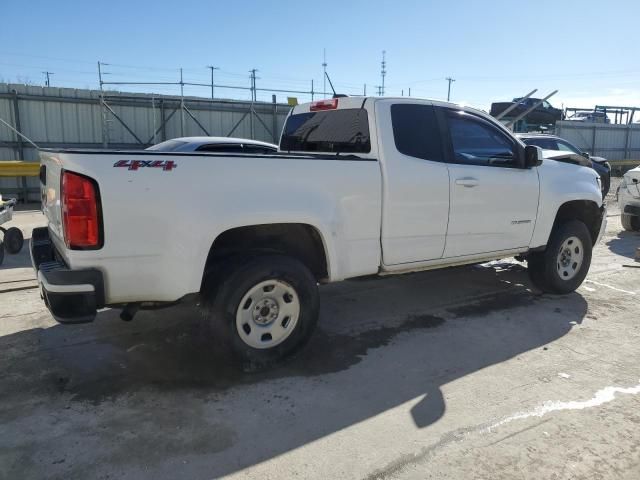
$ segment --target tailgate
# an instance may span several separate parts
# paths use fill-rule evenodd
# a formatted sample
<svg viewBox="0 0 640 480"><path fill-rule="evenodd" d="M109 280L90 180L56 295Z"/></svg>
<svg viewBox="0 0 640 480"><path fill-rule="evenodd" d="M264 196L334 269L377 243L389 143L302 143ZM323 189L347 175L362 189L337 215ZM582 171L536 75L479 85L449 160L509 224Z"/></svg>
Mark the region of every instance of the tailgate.
<svg viewBox="0 0 640 480"><path fill-rule="evenodd" d="M52 152L40 151L41 167L40 175L41 187L42 210L47 219L50 232L60 239L63 239L62 222L62 217L60 199L61 175L62 167L61 162L56 153Z"/></svg>

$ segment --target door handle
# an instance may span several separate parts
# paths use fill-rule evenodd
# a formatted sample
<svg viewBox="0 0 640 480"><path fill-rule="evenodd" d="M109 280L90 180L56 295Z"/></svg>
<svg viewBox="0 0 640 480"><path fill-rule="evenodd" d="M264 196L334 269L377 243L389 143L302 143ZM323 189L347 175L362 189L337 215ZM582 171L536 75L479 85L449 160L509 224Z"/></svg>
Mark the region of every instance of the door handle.
<svg viewBox="0 0 640 480"><path fill-rule="evenodd" d="M477 179L473 178L460 178L455 181L456 185L460 185L469 188L475 187L475 186L479 185L479 183Z"/></svg>

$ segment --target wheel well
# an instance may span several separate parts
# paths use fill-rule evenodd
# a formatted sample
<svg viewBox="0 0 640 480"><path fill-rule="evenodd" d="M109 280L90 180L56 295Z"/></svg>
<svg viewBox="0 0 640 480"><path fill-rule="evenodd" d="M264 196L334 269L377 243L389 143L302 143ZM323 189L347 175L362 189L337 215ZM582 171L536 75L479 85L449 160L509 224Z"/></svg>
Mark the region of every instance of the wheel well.
<svg viewBox="0 0 640 480"><path fill-rule="evenodd" d="M563 204L558 210L554 224L553 229L565 221L570 220L580 220L586 225L591 235L593 244L597 239L601 225L602 215L601 210L595 202L586 200L575 200Z"/></svg>
<svg viewBox="0 0 640 480"><path fill-rule="evenodd" d="M287 255L297 259L307 266L318 281L328 281L328 269L325 251L322 239L317 229L307 224L282 223L280 224L265 224L239 227L228 230L219 235L213 243L209 252L205 269L205 276L209 268L220 259L240 254L265 253L277 253Z"/></svg>

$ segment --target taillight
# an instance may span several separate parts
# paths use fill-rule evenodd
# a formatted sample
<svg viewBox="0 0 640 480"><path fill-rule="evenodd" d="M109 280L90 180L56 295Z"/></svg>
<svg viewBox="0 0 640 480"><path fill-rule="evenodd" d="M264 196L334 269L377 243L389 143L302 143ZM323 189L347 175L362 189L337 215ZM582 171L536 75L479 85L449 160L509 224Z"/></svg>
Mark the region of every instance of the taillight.
<svg viewBox="0 0 640 480"><path fill-rule="evenodd" d="M61 185L61 200L65 243L69 249L89 249L101 247L100 224L97 186L91 179L75 173L63 171Z"/></svg>
<svg viewBox="0 0 640 480"><path fill-rule="evenodd" d="M315 111L328 110L337 109L338 105L338 98L322 100L311 103L310 107L310 111Z"/></svg>

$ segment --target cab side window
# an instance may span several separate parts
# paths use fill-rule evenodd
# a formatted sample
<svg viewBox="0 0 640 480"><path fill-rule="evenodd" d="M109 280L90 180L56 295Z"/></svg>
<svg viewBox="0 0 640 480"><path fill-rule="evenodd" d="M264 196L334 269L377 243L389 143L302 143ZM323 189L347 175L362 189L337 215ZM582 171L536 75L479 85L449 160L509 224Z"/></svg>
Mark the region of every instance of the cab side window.
<svg viewBox="0 0 640 480"><path fill-rule="evenodd" d="M501 167L517 167L517 154L514 142L501 131L489 123L464 112L449 112L448 121L452 147L453 163L473 165Z"/></svg>

